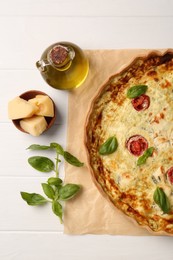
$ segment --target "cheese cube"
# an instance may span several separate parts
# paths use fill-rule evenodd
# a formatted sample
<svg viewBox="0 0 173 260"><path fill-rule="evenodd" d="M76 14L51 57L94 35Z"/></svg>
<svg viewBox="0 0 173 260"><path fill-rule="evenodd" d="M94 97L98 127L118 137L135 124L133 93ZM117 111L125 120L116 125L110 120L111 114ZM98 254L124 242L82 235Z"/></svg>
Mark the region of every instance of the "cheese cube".
<svg viewBox="0 0 173 260"><path fill-rule="evenodd" d="M46 129L47 127L47 123L44 117L42 116L33 116L33 117L20 120L20 125L23 130L34 136L38 136L43 133Z"/></svg>
<svg viewBox="0 0 173 260"><path fill-rule="evenodd" d="M38 110L35 114L35 115L39 115L43 116L52 117L54 116L54 108L52 100L46 95L36 95L36 97L27 101L30 101L28 102L37 106L38 106Z"/></svg>
<svg viewBox="0 0 173 260"><path fill-rule="evenodd" d="M8 115L9 119L13 119L11 120L18 119L27 118L32 116L38 109L38 107L34 104L27 101L19 97L16 97L8 103Z"/></svg>

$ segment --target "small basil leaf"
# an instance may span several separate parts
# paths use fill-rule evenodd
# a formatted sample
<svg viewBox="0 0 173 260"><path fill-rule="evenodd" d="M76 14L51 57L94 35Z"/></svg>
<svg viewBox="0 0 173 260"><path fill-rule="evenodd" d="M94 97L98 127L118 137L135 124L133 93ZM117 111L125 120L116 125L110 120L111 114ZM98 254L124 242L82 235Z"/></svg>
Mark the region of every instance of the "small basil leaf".
<svg viewBox="0 0 173 260"><path fill-rule="evenodd" d="M36 150L45 150L50 149L50 146L35 144L30 145L27 149Z"/></svg>
<svg viewBox="0 0 173 260"><path fill-rule="evenodd" d="M62 184L62 180L60 178L54 177L50 177L47 182L48 182L49 186L50 185L58 186Z"/></svg>
<svg viewBox="0 0 173 260"><path fill-rule="evenodd" d="M80 167L84 165L84 163L80 162L76 157L69 153L70 152L65 151L64 154L64 158L68 163L77 167Z"/></svg>
<svg viewBox="0 0 173 260"><path fill-rule="evenodd" d="M53 199L54 199L55 193L54 189L48 184L46 183L42 183L42 187L45 194L48 198Z"/></svg>
<svg viewBox="0 0 173 260"><path fill-rule="evenodd" d="M40 156L34 156L29 158L28 159L28 163L34 168L39 171L44 172L49 172L53 170L54 169L54 165L53 161L46 157Z"/></svg>
<svg viewBox="0 0 173 260"><path fill-rule="evenodd" d="M68 200L75 196L80 190L81 188L81 186L76 184L65 184L67 185L62 186L59 191L59 199L62 200Z"/></svg>
<svg viewBox="0 0 173 260"><path fill-rule="evenodd" d="M142 156L139 157L137 161L137 166L139 166L146 163L146 161L148 158L148 157L152 156L154 149L154 147L151 147L147 149Z"/></svg>
<svg viewBox="0 0 173 260"><path fill-rule="evenodd" d="M28 205L34 206L39 205L45 204L47 201L44 197L39 194L33 193L21 192L21 195L22 199L26 201Z"/></svg>
<svg viewBox="0 0 173 260"><path fill-rule="evenodd" d="M134 86L129 89L128 89L127 93L127 97L130 98L135 98L140 96L146 92L148 87L147 85L136 85Z"/></svg>
<svg viewBox="0 0 173 260"><path fill-rule="evenodd" d="M118 146L118 142L115 136L111 136L113 137L109 137L100 147L99 150L99 154L102 155L106 155L111 154L116 151L116 150Z"/></svg>
<svg viewBox="0 0 173 260"><path fill-rule="evenodd" d="M61 155L63 156L64 155L64 151L61 145L57 143L50 143L50 147L56 149L56 152Z"/></svg>
<svg viewBox="0 0 173 260"><path fill-rule="evenodd" d="M56 216L57 215L60 219L60 220L62 224L62 216L63 212L62 205L57 201L53 201L52 204L52 210Z"/></svg>
<svg viewBox="0 0 173 260"><path fill-rule="evenodd" d="M60 186L54 186L56 187L55 190L55 195L54 200L56 200L54 201L59 200L59 191L62 186L63 185L58 185Z"/></svg>
<svg viewBox="0 0 173 260"><path fill-rule="evenodd" d="M171 208L170 209L170 204L169 200L167 196L163 190L162 188L158 187L157 187L154 193L153 198L156 204L161 208L163 212L168 214L169 213Z"/></svg>

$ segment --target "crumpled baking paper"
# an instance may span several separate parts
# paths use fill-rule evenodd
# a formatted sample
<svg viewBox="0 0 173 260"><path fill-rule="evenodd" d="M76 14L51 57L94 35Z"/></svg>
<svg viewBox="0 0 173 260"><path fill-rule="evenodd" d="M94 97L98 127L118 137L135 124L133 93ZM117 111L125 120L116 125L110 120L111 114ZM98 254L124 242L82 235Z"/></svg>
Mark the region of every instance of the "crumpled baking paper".
<svg viewBox="0 0 173 260"><path fill-rule="evenodd" d="M77 157L81 161L86 165L82 167L75 167L65 163L65 182L72 183L76 183L82 185L82 190L76 197L66 202L64 213L64 233L76 235L83 234L100 234L123 235L139 235L146 236L150 234L145 228L141 227L117 209L108 201L102 196L94 184L91 177L87 164L86 150L84 144L84 137L85 121L92 100L101 86L114 74L120 71L131 63L135 57L147 54L150 50L138 50L133 49L129 50L91 50L85 51L86 55L88 56L90 67L88 76L85 82L78 88L69 92L68 123L67 150Z"/></svg>

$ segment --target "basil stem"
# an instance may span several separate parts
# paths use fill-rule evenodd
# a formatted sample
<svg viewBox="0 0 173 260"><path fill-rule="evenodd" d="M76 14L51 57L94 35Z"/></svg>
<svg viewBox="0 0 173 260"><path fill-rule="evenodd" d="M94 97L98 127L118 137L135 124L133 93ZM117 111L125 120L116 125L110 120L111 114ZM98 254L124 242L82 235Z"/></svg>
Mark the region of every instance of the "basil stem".
<svg viewBox="0 0 173 260"><path fill-rule="evenodd" d="M163 212L168 214L170 212L170 208L171 209L169 200L167 196L163 190L162 188L158 187L157 187L154 193L153 198L156 204L160 207Z"/></svg>
<svg viewBox="0 0 173 260"><path fill-rule="evenodd" d="M115 136L111 136L113 137L109 137L100 147L99 150L99 154L102 155L107 155L111 154L116 151L116 150L118 146L118 142Z"/></svg>
<svg viewBox="0 0 173 260"><path fill-rule="evenodd" d="M60 162L59 158L59 154L57 153L56 152L57 158L56 156L55 169L56 177L59 178L59 162Z"/></svg>
<svg viewBox="0 0 173 260"><path fill-rule="evenodd" d="M129 89L128 89L127 93L127 97L132 99L133 98L139 97L140 96L146 92L148 87L147 85L136 85L134 86Z"/></svg>
<svg viewBox="0 0 173 260"><path fill-rule="evenodd" d="M137 166L139 166L146 163L146 161L148 158L148 157L152 156L154 149L154 147L151 147L147 149L142 156L139 157L137 161Z"/></svg>

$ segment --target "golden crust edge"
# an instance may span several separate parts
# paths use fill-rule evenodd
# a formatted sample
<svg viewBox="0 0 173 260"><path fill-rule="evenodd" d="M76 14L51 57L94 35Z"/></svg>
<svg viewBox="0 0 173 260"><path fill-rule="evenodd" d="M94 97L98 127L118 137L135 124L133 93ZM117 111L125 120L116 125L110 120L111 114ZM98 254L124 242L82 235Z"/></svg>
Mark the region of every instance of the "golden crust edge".
<svg viewBox="0 0 173 260"><path fill-rule="evenodd" d="M148 226L140 224L133 218L129 216L124 212L123 212L118 208L116 207L109 197L103 190L99 183L96 181L95 177L94 172L90 164L90 159L88 150L87 145L87 132L90 116L91 114L96 100L113 77L115 77L121 74L127 70L139 59L145 60L152 56L156 55L157 56L163 56L168 53L172 53L173 55L173 51L172 47L167 49L159 50L156 49L152 50L148 50L148 53L146 54L137 55L134 59L133 57L129 63L120 68L120 69L117 73L113 74L99 87L97 92L91 101L87 111L87 114L84 126L84 138L83 136L85 151L86 151L87 161L87 166L89 170L92 180L94 184L102 196L110 203L111 207L115 208L134 224L134 225L146 230L152 235L155 236L173 236L173 232L172 234L165 231L155 231L153 230Z"/></svg>

